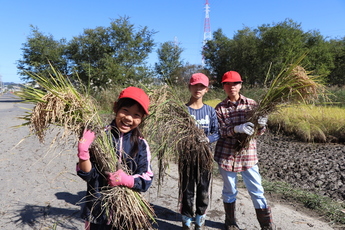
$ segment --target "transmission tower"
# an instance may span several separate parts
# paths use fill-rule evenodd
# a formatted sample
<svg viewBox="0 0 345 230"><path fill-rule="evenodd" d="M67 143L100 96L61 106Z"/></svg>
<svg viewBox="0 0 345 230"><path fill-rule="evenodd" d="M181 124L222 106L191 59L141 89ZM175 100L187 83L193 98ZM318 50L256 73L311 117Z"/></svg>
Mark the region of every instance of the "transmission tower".
<svg viewBox="0 0 345 230"><path fill-rule="evenodd" d="M207 41L212 39L212 37L210 25L210 19L209 15L210 9L209 2L210 1L206 0L205 7L205 12L204 27L203 44L203 50ZM206 65L205 64L204 56L202 54L202 66Z"/></svg>

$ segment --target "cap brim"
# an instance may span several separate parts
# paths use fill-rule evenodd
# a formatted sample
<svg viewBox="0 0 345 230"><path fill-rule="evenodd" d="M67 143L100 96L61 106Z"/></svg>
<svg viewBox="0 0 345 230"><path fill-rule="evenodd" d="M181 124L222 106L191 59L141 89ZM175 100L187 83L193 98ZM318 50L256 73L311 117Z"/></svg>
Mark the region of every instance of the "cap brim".
<svg viewBox="0 0 345 230"><path fill-rule="evenodd" d="M200 82L192 82L194 83L190 83L190 85L202 84L203 85L207 87L209 86L204 83Z"/></svg>

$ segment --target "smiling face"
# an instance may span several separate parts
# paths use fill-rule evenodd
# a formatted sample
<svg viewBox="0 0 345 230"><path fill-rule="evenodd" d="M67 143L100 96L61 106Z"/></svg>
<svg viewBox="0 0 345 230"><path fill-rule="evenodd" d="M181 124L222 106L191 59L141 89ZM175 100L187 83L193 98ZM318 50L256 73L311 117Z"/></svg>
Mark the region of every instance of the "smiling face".
<svg viewBox="0 0 345 230"><path fill-rule="evenodd" d="M137 103L127 106L123 106L119 108L116 112L115 121L117 127L121 133L126 133L134 129L139 126L142 121L145 115L144 111L141 106Z"/></svg>

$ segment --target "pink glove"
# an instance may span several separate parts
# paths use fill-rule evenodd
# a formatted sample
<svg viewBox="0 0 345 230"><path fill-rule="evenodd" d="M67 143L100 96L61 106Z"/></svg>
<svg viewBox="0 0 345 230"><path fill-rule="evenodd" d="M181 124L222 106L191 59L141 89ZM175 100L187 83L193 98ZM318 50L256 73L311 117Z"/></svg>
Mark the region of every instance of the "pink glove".
<svg viewBox="0 0 345 230"><path fill-rule="evenodd" d="M114 187L115 186L121 185L125 186L129 188L133 188L134 184L134 177L125 173L122 169L119 169L118 171L111 173L106 173L109 185Z"/></svg>
<svg viewBox="0 0 345 230"><path fill-rule="evenodd" d="M84 160L88 160L90 157L89 152L89 148L91 144L95 139L96 138L95 133L89 130L85 130L82 137L79 141L78 144L78 154L79 159Z"/></svg>

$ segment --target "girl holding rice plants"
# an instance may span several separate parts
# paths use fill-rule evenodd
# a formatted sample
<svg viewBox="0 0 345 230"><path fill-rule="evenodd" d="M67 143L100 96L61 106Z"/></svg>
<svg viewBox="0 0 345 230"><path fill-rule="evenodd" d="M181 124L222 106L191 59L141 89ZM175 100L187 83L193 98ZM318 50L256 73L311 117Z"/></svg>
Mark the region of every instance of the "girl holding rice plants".
<svg viewBox="0 0 345 230"><path fill-rule="evenodd" d="M181 154L182 164L180 163L181 176L182 176L181 184L182 188L181 206L182 222L183 229L191 229L192 218L194 217L194 195L196 203L195 218L195 229L198 230L204 228L206 213L209 201L209 188L211 176L212 158L210 163L207 167L203 167L203 164L206 164L205 159L202 155L208 155L211 153L209 144L217 141L219 137L218 130L218 123L216 114L214 108L203 103L203 96L208 92L209 80L207 76L201 73L194 73L190 79L189 88L191 95L189 102L186 105L191 116L195 119L195 123L201 130L201 135L197 137L197 145L207 145L205 148L210 151L205 151L200 147L199 150L188 150L187 145ZM189 155L193 154L197 155L195 162L187 162ZM196 188L196 195L195 192L195 186ZM200 151L196 153L192 152Z"/></svg>
<svg viewBox="0 0 345 230"><path fill-rule="evenodd" d="M255 101L242 95L240 92L242 85L242 80L240 74L235 71L228 71L223 75L222 80L223 88L228 97L216 106L216 112L218 117L220 133L220 138L217 143L214 157L219 167L219 171L223 179L223 189L222 193L225 211L225 229L230 230L240 229L236 223L235 214L235 207L237 191L237 174L240 172L247 189L252 199L258 220L262 230L266 230L275 229L272 220L271 210L264 195L264 190L261 183L261 177L259 172L256 142L256 138L251 138L248 146L239 150L237 147L239 140L243 139L243 136L250 136L254 134L254 124L248 121L253 111L258 106ZM264 133L266 129L267 117L259 117L257 122L258 128L256 135L260 135Z"/></svg>
<svg viewBox="0 0 345 230"><path fill-rule="evenodd" d="M134 87L128 87L121 92L117 100L114 104L115 119L106 128L106 132L111 133L112 138L117 158L117 170L114 172L108 172L102 173L102 169L99 169L97 164L93 159L93 155L89 152L91 144L96 140L96 134L91 130L85 130L78 144L78 154L79 162L77 165L77 175L87 182L87 193L85 202L82 213L82 218L86 220L85 228L90 230L99 229L103 230L116 229L112 223L114 220L109 219L109 212L113 212L110 210L106 211L104 204L99 198L103 196L103 191L116 186L125 186L139 192L146 192L151 185L153 177L153 173L150 165L151 155L148 144L142 135L138 127L146 116L149 114L149 97L142 89ZM122 216L121 218L127 218Z"/></svg>

